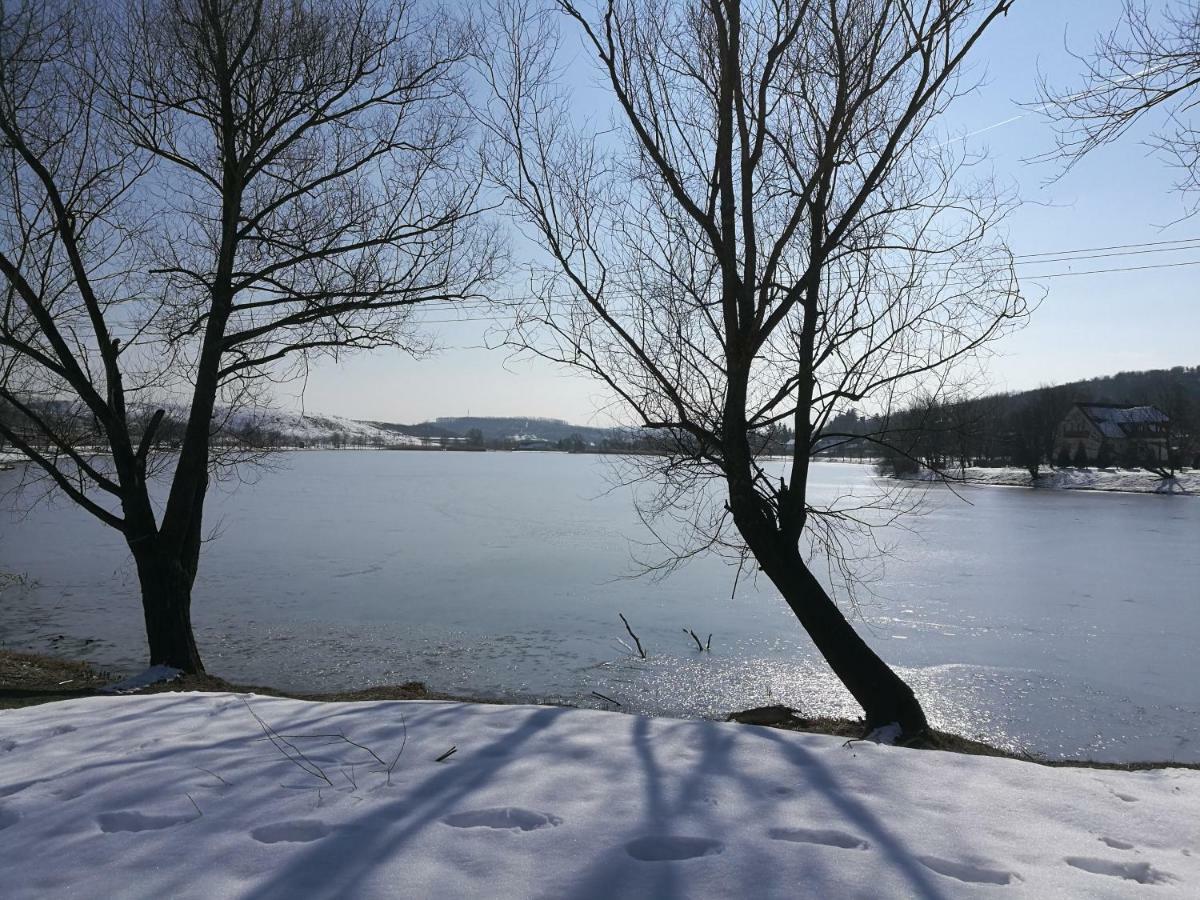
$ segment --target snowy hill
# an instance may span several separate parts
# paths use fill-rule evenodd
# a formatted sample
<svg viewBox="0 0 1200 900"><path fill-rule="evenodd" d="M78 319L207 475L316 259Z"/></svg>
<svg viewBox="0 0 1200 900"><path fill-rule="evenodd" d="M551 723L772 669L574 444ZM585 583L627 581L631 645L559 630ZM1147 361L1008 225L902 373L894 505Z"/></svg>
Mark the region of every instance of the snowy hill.
<svg viewBox="0 0 1200 900"><path fill-rule="evenodd" d="M89 698L0 713L0 880L6 900L69 896L144 898L576 898L580 900L718 898L1195 897L1200 894L1200 772L1173 768L1136 773L1046 767L1011 760L902 749L732 724L654 719L578 709L433 702L312 703L247 695L182 693L118 698Z"/></svg>
<svg viewBox="0 0 1200 900"><path fill-rule="evenodd" d="M267 443L285 446L307 446L418 447L427 444L422 438L392 430L379 424L326 415L304 415L279 411L257 410L253 412L235 414L221 424L221 431L235 435L256 436Z"/></svg>

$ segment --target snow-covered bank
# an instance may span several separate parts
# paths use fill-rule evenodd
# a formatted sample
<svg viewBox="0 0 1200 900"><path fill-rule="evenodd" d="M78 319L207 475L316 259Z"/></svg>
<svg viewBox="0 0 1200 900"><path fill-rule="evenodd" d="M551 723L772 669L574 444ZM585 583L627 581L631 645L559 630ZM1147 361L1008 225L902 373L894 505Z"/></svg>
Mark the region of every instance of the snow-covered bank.
<svg viewBox="0 0 1200 900"><path fill-rule="evenodd" d="M1072 468L1056 469L1042 468L1035 487L1042 489L1090 490L1145 493L1200 495L1200 471L1179 472L1174 479L1164 479L1154 473L1140 469L1078 469ZM964 470L956 468L946 470L943 474L950 481L976 484L1026 487L1035 486L1028 470L1017 467L969 467ZM906 480L939 481L943 476L923 469L918 476Z"/></svg>
<svg viewBox="0 0 1200 900"><path fill-rule="evenodd" d="M0 450L0 470L12 467L18 464L26 461L26 457L22 454L4 450Z"/></svg>
<svg viewBox="0 0 1200 900"><path fill-rule="evenodd" d="M438 702L323 704L227 694L160 694L125 698L90 698L0 713L0 884L7 899L59 896L243 898L394 897L700 898L705 897L1110 897L1117 896L1194 897L1200 889L1200 772L1176 769L1137 773L1048 768L1007 760L900 749L731 724L653 719L569 708L492 706ZM395 764L389 779L378 762L339 734ZM273 746L250 710L286 741Z"/></svg>

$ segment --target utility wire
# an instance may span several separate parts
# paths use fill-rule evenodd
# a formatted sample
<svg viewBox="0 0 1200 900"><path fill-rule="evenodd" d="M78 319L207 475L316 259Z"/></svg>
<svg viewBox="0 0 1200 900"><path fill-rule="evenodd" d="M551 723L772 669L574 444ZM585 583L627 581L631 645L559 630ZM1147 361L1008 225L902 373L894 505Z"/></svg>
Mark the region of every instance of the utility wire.
<svg viewBox="0 0 1200 900"><path fill-rule="evenodd" d="M1182 262L1151 264L1136 266L1113 267L1079 271L1067 271L1023 276L1031 281L1058 278L1175 268L1200 265L1200 259ZM495 321L494 317L466 317L457 319L429 320L421 321L420 325L445 324L454 324L460 322L484 322ZM497 298L496 302L505 305L518 305L529 301L519 298ZM553 294L536 300L549 299L574 299L575 295L567 294ZM611 291L608 295L634 297L640 295L629 291ZM417 304L413 307L420 310L423 305Z"/></svg>
<svg viewBox="0 0 1200 900"><path fill-rule="evenodd" d="M1185 250L1200 250L1200 236L1182 239L1100 246L1015 255L1010 258L1019 266L1080 262L1096 259L1173 252ZM474 313L493 309L496 305L515 306L534 301L576 299L574 293L553 293L535 298L521 298L510 296L456 302L444 301L418 302L411 305L418 312L452 313L460 311ZM1180 262L1111 267L1078 271L1061 271L1021 276L1031 281L1059 278L1186 267L1200 264L1200 259ZM446 319L424 320L420 325L435 325L495 321L493 316L481 316ZM959 270L971 270L985 267L982 260L964 263L945 260L938 263ZM627 289L610 289L605 292L608 297L637 298L641 293ZM536 267L530 271L560 274L551 269ZM1007 258L1001 255L992 258L999 260Z"/></svg>

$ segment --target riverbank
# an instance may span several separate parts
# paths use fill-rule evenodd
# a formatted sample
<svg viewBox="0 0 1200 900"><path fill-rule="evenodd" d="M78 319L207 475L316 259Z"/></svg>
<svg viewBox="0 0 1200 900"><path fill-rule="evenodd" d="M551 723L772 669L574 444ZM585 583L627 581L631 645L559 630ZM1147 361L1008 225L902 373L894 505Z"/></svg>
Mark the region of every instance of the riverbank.
<svg viewBox="0 0 1200 900"><path fill-rule="evenodd" d="M1007 884L1011 896L1137 896L1145 885L1156 885L1155 897L1191 897L1200 885L1200 772L1175 769L1136 773L1051 768L991 757L936 753L725 723L656 719L582 709L438 701L322 703L230 693L171 692L145 696L80 698L0 713L0 819L4 852L4 895L11 900L86 893L90 896L231 898L453 896L610 898L805 897L984 897Z"/></svg>
<svg viewBox="0 0 1200 900"><path fill-rule="evenodd" d="M961 470L955 467L939 474L923 468L916 476L902 476L900 480L959 483L1061 490L1081 490L1172 495L1185 495L1200 496L1200 471L1192 470L1177 473L1174 478L1164 479L1155 473L1140 469L1107 469L1043 468L1035 482L1027 469L1016 467L969 467Z"/></svg>
<svg viewBox="0 0 1200 900"><path fill-rule="evenodd" d="M0 649L0 711L95 696L121 679L111 673L97 671L86 662ZM331 692L304 692L286 691L267 686L236 684L214 675L197 676L186 675L121 693L140 696L164 693L247 694L317 703L347 703L391 701L443 701L502 706L529 705L521 701L456 695L431 690L420 681ZM1017 753L977 740L931 728L927 734L904 745L909 749L937 751L1008 759L1046 766L1134 771L1170 768L1200 769L1200 763L1181 763L1172 761L1102 762L1085 759L1050 759L1026 753ZM730 712L725 721L800 733L826 735L854 742L867 737L862 720L830 717L808 717L785 706L778 705ZM565 703L561 708L577 708Z"/></svg>

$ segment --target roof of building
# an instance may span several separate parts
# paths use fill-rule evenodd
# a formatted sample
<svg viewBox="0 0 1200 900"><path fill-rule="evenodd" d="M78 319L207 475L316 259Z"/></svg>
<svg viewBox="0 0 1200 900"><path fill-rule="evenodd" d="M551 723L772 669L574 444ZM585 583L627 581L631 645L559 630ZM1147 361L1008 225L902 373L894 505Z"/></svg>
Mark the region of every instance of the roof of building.
<svg viewBox="0 0 1200 900"><path fill-rule="evenodd" d="M1125 438L1138 426L1168 422L1168 417L1155 407L1150 405L1134 406L1125 406L1097 403L1079 403L1075 405L1097 426L1103 436L1114 438Z"/></svg>

